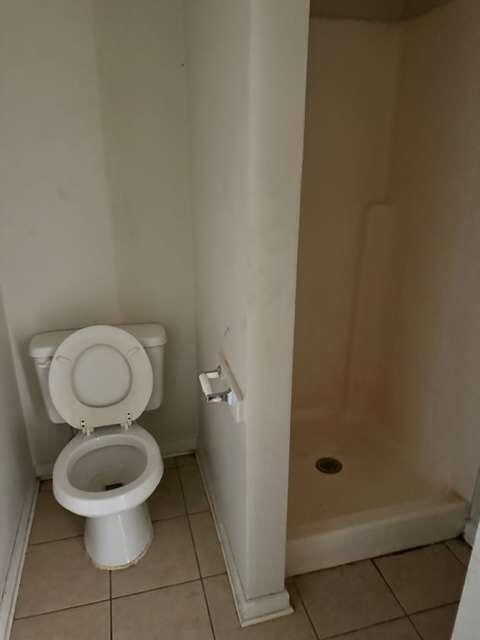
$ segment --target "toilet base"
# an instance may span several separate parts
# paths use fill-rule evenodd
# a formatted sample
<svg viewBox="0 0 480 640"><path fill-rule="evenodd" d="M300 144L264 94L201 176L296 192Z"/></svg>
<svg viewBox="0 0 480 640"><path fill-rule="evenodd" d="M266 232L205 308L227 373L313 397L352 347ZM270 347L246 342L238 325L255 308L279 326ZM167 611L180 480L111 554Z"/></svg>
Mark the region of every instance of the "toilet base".
<svg viewBox="0 0 480 640"><path fill-rule="evenodd" d="M147 504L144 503L136 507L116 514L86 519L84 538L86 551L97 568L108 570L123 569L139 561L147 551L153 538L153 528Z"/></svg>

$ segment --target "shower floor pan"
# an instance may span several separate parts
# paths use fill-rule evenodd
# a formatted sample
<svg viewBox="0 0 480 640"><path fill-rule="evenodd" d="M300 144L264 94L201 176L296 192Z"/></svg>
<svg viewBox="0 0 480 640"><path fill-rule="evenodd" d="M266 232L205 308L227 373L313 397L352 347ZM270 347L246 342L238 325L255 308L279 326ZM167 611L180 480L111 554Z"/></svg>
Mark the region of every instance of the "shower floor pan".
<svg viewBox="0 0 480 640"><path fill-rule="evenodd" d="M326 568L436 542L457 536L463 531L466 515L466 502L452 492L443 492L435 488L412 467L391 444L371 437L358 435L359 429L306 423L295 425L291 461L289 499L287 554L287 574L292 575ZM339 473L322 473L316 466L317 459L325 457L335 458L343 465Z"/></svg>

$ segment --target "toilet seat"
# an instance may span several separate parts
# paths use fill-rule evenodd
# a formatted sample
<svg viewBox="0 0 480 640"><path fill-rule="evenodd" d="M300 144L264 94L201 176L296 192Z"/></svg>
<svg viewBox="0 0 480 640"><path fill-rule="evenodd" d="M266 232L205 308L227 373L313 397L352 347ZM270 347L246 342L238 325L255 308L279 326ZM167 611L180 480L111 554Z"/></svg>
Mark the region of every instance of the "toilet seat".
<svg viewBox="0 0 480 640"><path fill-rule="evenodd" d="M164 468L159 448L154 438L136 422L128 432L118 427L107 427L95 433L89 438L85 438L79 433L63 448L55 463L53 473L53 489L55 497L60 504L74 513L87 517L98 517L117 514L142 504L153 492L162 478ZM131 481L113 490L97 491L86 490L78 486L73 479L72 470L77 462L92 452L100 452L108 456L110 448L120 446L133 447L142 452L144 459L141 472ZM109 467L108 462L99 465L100 469Z"/></svg>
<svg viewBox="0 0 480 640"><path fill-rule="evenodd" d="M143 412L149 401L153 387L153 373L149 358L139 341L131 334L116 327L99 325L85 328L75 332L66 338L59 346L54 354L49 373L49 389L54 406L62 418L73 427L81 430L88 434L98 427L116 424L128 426Z"/></svg>

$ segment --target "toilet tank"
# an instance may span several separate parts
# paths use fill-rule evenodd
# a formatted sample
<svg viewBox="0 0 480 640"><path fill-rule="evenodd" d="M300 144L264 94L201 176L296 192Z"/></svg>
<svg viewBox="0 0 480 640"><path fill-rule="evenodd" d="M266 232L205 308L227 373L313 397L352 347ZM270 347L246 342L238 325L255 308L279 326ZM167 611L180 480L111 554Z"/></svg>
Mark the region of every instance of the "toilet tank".
<svg viewBox="0 0 480 640"><path fill-rule="evenodd" d="M152 366L153 374L153 389L146 411L155 409L159 407L163 398L164 364L164 351L167 340L165 329L161 324L139 324L115 325L134 335L144 348ZM66 338L78 329L55 331L36 335L31 339L29 347L29 354L33 358L43 398L50 420L54 423L64 423L63 419L56 410L51 399L48 380L50 364L57 348Z"/></svg>

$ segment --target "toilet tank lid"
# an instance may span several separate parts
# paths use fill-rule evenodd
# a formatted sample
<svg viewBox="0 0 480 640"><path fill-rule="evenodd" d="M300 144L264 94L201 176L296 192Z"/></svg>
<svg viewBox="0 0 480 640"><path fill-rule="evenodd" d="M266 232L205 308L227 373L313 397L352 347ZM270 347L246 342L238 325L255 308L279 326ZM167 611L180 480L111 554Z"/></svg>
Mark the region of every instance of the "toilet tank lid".
<svg viewBox="0 0 480 640"><path fill-rule="evenodd" d="M31 357L40 359L52 357L60 344L70 335L79 329L70 329L72 330L53 331L35 335L31 339L29 347L29 353ZM140 324L114 325L134 335L144 348L148 348L165 345L167 341L166 333L165 329L162 325L154 323L144 323Z"/></svg>

